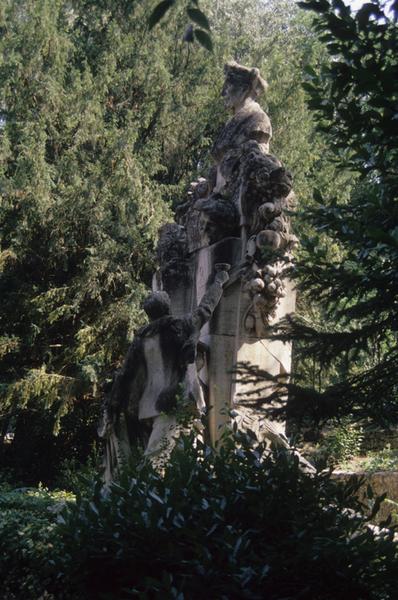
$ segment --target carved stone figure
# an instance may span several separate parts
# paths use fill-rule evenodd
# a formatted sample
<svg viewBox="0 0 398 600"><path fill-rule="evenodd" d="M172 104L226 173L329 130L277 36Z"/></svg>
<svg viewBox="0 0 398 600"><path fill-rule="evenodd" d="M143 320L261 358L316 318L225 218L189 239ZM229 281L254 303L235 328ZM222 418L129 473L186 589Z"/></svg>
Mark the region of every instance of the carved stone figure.
<svg viewBox="0 0 398 600"><path fill-rule="evenodd" d="M223 428L231 422L231 409L240 428L251 427L262 438L287 446L283 423L270 422L265 408L260 410L256 401L273 393L272 385L265 389L263 382L247 384L236 380L232 373L237 364L246 361L273 375L286 375L290 372L291 348L289 344L267 339L269 326L295 309L295 292L284 271L291 265L293 249L298 240L291 232L290 222L286 213L295 203L291 175L276 157L268 153L272 132L270 119L257 101L268 86L257 68L248 68L232 62L225 65L225 81L222 91L225 105L233 113L220 132L212 148L213 166L207 178L202 177L191 184L186 198L176 209L176 223L164 225L159 232L158 258L160 266L152 281L155 293L147 306L152 322L137 333L121 371L118 375L107 403L104 433L107 440L108 476L115 472L120 457L128 458L130 445L139 436L147 438L146 453L159 452L161 439L171 440L176 425L172 407L178 392L200 412L206 405L209 415L209 435L213 442L218 439ZM215 282L209 286L218 263L231 264L229 276L217 274Z"/></svg>
<svg viewBox="0 0 398 600"><path fill-rule="evenodd" d="M212 154L216 162L220 163L227 152L232 148L240 147L250 140L255 140L262 146L264 153L268 153L270 140L272 136L272 127L268 116L257 102L257 98L267 89L268 84L261 76L257 68L250 69L233 62L225 64L225 82L221 93L226 107L232 110L233 116L227 123L213 145Z"/></svg>
<svg viewBox="0 0 398 600"><path fill-rule="evenodd" d="M200 339L207 356L207 367L199 372L203 385L208 391L206 400L210 411L209 421L213 440L217 439L220 429L228 419L225 415L230 408L243 408L241 393L254 391L234 381L230 373L237 363L245 361L259 366L275 375L290 372L291 349L289 345L266 339L268 327L279 318L294 310L295 293L284 274L285 269L291 265L291 252L298 239L291 233L289 218L285 211L293 206L292 177L277 158L269 153L272 130L270 119L258 102L259 97L269 87L258 71L232 62L225 65L225 81L221 94L232 115L220 132L212 148L212 154L215 164L207 179L202 178L191 184L186 201L178 207L176 217L177 223L186 230L186 246L192 281L190 286L172 290L167 281L158 276L156 280L156 289L166 289L172 296L172 312L182 314L200 296L216 261L225 261L232 265L229 281L216 314L202 333ZM253 420L262 421L266 432L265 418L259 419L259 412L244 406L245 420L253 412ZM283 432L283 426L275 423L269 430Z"/></svg>
<svg viewBox="0 0 398 600"><path fill-rule="evenodd" d="M159 240L157 248L157 258L160 265L160 274L163 281L172 286L181 283L189 286L191 274L187 260L187 238L185 228L174 223L168 223L161 227L159 231Z"/></svg>
<svg viewBox="0 0 398 600"><path fill-rule="evenodd" d="M149 295L145 301L143 307L151 322L139 330L130 346L123 366L116 376L105 406L104 416L100 434L105 440L106 445L105 458L105 479L108 483L114 478L122 464L128 462L132 449L139 440L146 446L145 455L153 456L159 453L165 445L170 445L176 426L175 412L178 400L198 414L204 411L205 405L195 363L200 332L203 326L211 317L221 298L223 286L229 278L228 273L229 265L216 265L216 274L213 282L208 288L197 308L192 313L180 318L173 317L170 313L170 298L166 292L155 292Z"/></svg>

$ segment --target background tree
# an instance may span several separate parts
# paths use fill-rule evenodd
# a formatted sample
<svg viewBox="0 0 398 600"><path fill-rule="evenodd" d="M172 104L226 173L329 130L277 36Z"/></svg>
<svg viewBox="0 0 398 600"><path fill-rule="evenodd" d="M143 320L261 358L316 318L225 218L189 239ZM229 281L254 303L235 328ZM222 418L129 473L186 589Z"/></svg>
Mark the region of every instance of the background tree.
<svg viewBox="0 0 398 600"><path fill-rule="evenodd" d="M95 438L95 421L101 401L101 385L119 364L133 329L142 323L140 304L154 269L153 250L159 225L172 218L171 207L180 201L189 181L207 172L210 147L226 113L219 97L223 63L232 58L260 67L270 84L270 93L264 101L274 123L274 151L296 175L296 189L300 201L306 202L310 191L309 178L314 177L321 188L335 190L339 179L324 159L326 143L314 135L314 125L300 83L302 68L316 62L325 50L310 29L310 20L289 1L263 3L258 0L202 3L214 31L214 53L209 53L197 44L186 44L181 36L188 24L184 6L174 8L152 32L147 25L153 4L145 1L105 0L6 1L1 5L0 134L1 237L0 242L0 430L3 438L11 426L16 435L12 444L1 445L1 463L19 465L24 477L51 479L57 464L56 456L84 457ZM51 436L54 420L65 429L57 441ZM71 408L73 416L60 420Z"/></svg>
<svg viewBox="0 0 398 600"><path fill-rule="evenodd" d="M398 284L396 265L398 258L398 180L396 166L398 151L398 30L396 22L398 10L396 2L388 6L378 1L366 3L356 14L340 0L310 0L300 3L301 7L315 11L314 27L326 45L330 60L317 69L308 68L305 88L310 96L309 107L316 112L319 131L327 136L337 169L357 178L347 201L338 194L328 194L318 189L314 190L314 204L301 213L301 218L312 225L315 234L302 238L303 250L295 272L308 303L320 303L327 318L326 324L297 317L291 318L280 326L277 336L301 342L300 358L312 357L325 369L339 364L338 379L319 389L308 388L298 377L290 386L290 413L296 415L309 414L316 420L349 414L357 418L371 418L382 423L396 423L398 419L397 374L398 359L397 332Z"/></svg>

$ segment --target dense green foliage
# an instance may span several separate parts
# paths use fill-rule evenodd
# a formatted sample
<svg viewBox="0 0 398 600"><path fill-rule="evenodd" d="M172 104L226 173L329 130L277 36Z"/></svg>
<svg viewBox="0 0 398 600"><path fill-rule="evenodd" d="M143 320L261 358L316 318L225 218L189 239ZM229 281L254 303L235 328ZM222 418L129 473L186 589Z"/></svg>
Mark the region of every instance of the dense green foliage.
<svg viewBox="0 0 398 600"><path fill-rule="evenodd" d="M181 441L162 476L145 463L138 464L104 495L98 480L91 493L79 494L80 484L73 472L92 452L103 383L119 364L133 330L144 318L139 307L154 268L153 254L158 226L170 217L190 180L208 171L208 150L225 115L219 97L223 61L232 58L259 67L271 86L264 103L275 128L273 150L294 173L299 204L308 208L296 227L304 242L297 274L308 293L299 303L306 317L320 315L336 327L326 331L296 320L282 334L305 342L299 360L311 356L349 378L317 393L295 382L290 387L292 413L308 412L317 419L350 412L396 419L396 224L397 30L390 16L382 17L379 2L371 3L355 17L337 0L308 0L302 4L317 11L318 40L306 13L300 13L291 1L227 0L200 3L212 26L214 53L183 41L188 17L206 30L192 15L193 2L167 2L174 7L151 32L147 22L158 2L117 0L5 0L0 7L0 372L0 465L23 482L59 482L79 492L75 504L71 495L2 487L0 493L0 576L3 595L10 600L22 598L195 598L208 597L331 600L342 597L382 600L392 598L396 584L397 548L389 534L376 539L366 527L353 485L342 488L325 474L309 477L300 472L294 456L271 457L241 439L238 445L229 442L217 453L189 437ZM305 100L320 115L318 134ZM308 385L307 363L298 370ZM301 88L302 72L307 69L307 89ZM72 501L59 518L63 500ZM318 232L311 240L310 226Z"/></svg>
<svg viewBox="0 0 398 600"><path fill-rule="evenodd" d="M189 180L208 171L210 146L225 115L220 96L223 63L230 57L260 68L269 81L271 90L264 101L273 121L275 143L273 149L295 174L295 189L303 202L310 194L310 176L323 188L337 190L338 178L322 157L325 148L321 138L314 139L314 127L301 85L301 69L317 60L324 50L309 27L309 19L290 2L222 1L202 5L211 22L215 45L213 54L181 39L186 21L185 6L176 6L151 33L146 23L153 6L147 1L127 2L121 0L27 1L6 0L1 6L0 121L0 372L0 440L9 431L16 432L13 443L1 446L0 464L14 466L25 480L49 482L55 476L57 457L82 459L95 437L94 424L102 396L101 387L120 362L133 329L142 322L141 301L154 268L153 253L158 225L171 217L171 207L180 201ZM69 432L64 445L49 438L52 422ZM67 421L61 417L73 408L76 417ZM52 469L47 462L51 453L54 459ZM31 470L31 456L35 456L35 469Z"/></svg>
<svg viewBox="0 0 398 600"><path fill-rule="evenodd" d="M295 457L284 454L269 456L261 445L241 436L237 444L230 439L219 453L203 445L191 436L180 440L162 476L145 463L136 464L104 497L99 480L89 496L80 496L63 511L55 528L52 515L44 517L41 508L31 518L31 530L26 530L21 504L5 516L1 543L8 546L9 558L4 565L8 570L7 582L11 598L22 598L32 581L36 581L36 591L30 598L44 597L61 599L97 598L203 598L204 589L208 598L302 598L308 600L334 600L339 597L362 599L391 599L396 586L397 544L392 542L392 532L378 538L365 526L361 504L351 496L356 484L344 487L331 480L327 473L309 477L300 471ZM22 586L15 578L15 566L26 547ZM11 527L27 535L23 538L14 535L11 540ZM50 542L52 547L50 561L48 547Z"/></svg>
<svg viewBox="0 0 398 600"><path fill-rule="evenodd" d="M24 488L13 490L5 486L0 486L0 564L1 598L9 600L24 598L37 599L50 583L54 574L52 565L54 556L59 550L57 546L57 514L67 502L73 500L73 496L64 492L49 493L44 489L34 489Z"/></svg>
<svg viewBox="0 0 398 600"><path fill-rule="evenodd" d="M159 110L147 99L149 94L161 93L150 80L150 73L141 73L136 63L143 54L150 55L150 45L138 53L131 50L139 48L140 18L122 36L123 16L116 11L104 22L104 8L96 8L95 3L83 2L72 11L67 3L41 1L3 4L2 64L0 73L4 122L1 137L2 166L1 243L1 405L4 427L8 427L10 415L19 418L21 409L52 410L53 418L62 416L75 398L89 400L97 395L97 387L105 367L118 359L128 326L134 325L139 317L138 307L143 291L142 278L151 263L150 254L157 228L168 211L161 198L160 186L151 180L159 170L157 139L143 146ZM134 109L137 94L147 106L145 117ZM165 82L158 78L157 87L167 86L167 75ZM116 51L106 61L110 46Z"/></svg>
<svg viewBox="0 0 398 600"><path fill-rule="evenodd" d="M196 40L209 51L213 51L213 44L210 33L210 24L206 15L200 10L198 0L188 0L186 7L187 16L191 22L186 29L183 40L191 44ZM154 8L148 20L149 29L153 29L159 22L176 3L176 0L161 0Z"/></svg>
<svg viewBox="0 0 398 600"><path fill-rule="evenodd" d="M98 408L94 402L80 401L74 404L73 410L69 411L62 419L62 429L54 436L54 415L52 411L44 411L39 409L22 411L15 421L15 437L11 444L6 441L2 447L2 466L17 485L36 485L39 481L46 485L59 485L60 483L68 489L74 489L70 480L72 464L77 468L88 460L93 461L97 454L99 464L99 447L97 438L98 416ZM64 472L70 472L66 479Z"/></svg>
<svg viewBox="0 0 398 600"><path fill-rule="evenodd" d="M340 422L335 422L333 428L325 433L323 439L311 457L312 462L320 469L327 467L335 467L343 464L357 456L361 453L363 439L364 439L363 429L352 424L349 419L344 419Z"/></svg>
<svg viewBox="0 0 398 600"><path fill-rule="evenodd" d="M314 28L326 44L329 60L318 69L308 68L305 88L310 96L309 106L316 112L319 130L328 139L336 169L349 173L356 182L348 198L315 187L313 206L308 206L301 216L314 232L311 236L301 235L302 249L295 275L309 305L321 306L322 319L315 322L303 317L291 319L279 328L280 338L301 341L300 358L313 357L326 371L330 366L339 367L330 385L311 388L296 375L295 382L288 386L290 394L290 413L295 416L309 414L317 421L343 415L353 414L356 419L372 419L393 424L398 422L397 368L398 364L397 326L398 292L397 264L398 260L398 179L396 166L398 155L398 28L395 18L397 10L388 11L380 1L369 2L355 14L340 0L310 0L300 3L301 7L315 11Z"/></svg>

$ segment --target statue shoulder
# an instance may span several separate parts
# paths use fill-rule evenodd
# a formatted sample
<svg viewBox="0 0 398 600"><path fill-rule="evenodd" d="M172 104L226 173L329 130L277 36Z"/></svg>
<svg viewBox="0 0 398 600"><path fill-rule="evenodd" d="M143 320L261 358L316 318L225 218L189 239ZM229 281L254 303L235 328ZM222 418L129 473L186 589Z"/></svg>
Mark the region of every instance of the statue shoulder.
<svg viewBox="0 0 398 600"><path fill-rule="evenodd" d="M253 102L247 109L244 109L236 115L237 119L235 129L235 134L241 143L245 140L251 140L253 139L260 143L265 142L269 142L272 136L272 129L271 122L267 114L257 102Z"/></svg>
<svg viewBox="0 0 398 600"><path fill-rule="evenodd" d="M213 146L212 151L213 158L218 162L230 148L239 147L247 141L253 139L260 143L268 143L272 136L272 129L271 122L268 115L257 102L253 102L248 106L239 111L229 120L221 131Z"/></svg>

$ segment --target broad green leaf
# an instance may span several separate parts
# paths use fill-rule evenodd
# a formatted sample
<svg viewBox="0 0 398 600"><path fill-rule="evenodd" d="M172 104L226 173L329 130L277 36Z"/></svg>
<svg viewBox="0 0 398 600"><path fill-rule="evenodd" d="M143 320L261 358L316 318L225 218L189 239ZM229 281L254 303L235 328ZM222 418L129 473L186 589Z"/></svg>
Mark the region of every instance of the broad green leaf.
<svg viewBox="0 0 398 600"><path fill-rule="evenodd" d="M148 21L149 30L153 29L154 26L163 18L166 13L174 4L175 0L162 0L154 9Z"/></svg>
<svg viewBox="0 0 398 600"><path fill-rule="evenodd" d="M380 9L378 5L374 3L366 3L361 7L356 16L357 21L362 28L366 27L369 21L371 15L378 17L381 13Z"/></svg>
<svg viewBox="0 0 398 600"><path fill-rule="evenodd" d="M316 77L318 75L314 68L310 65L306 65L304 68L304 70L305 74L311 77L311 78Z"/></svg>
<svg viewBox="0 0 398 600"><path fill-rule="evenodd" d="M209 22L205 14L200 10L196 8L192 8L188 7L187 12L190 18L195 23L201 27L209 31L210 27Z"/></svg>
<svg viewBox="0 0 398 600"><path fill-rule="evenodd" d="M342 15L344 15L348 16L351 14L351 10L349 6L345 6L347 5L342 1L344 0L332 0L333 6L339 10Z"/></svg>
<svg viewBox="0 0 398 600"><path fill-rule="evenodd" d="M379 511L382 503L383 503L387 496L387 493L384 493L379 496L376 499L373 506L371 513L368 518L369 518L369 520L373 519Z"/></svg>
<svg viewBox="0 0 398 600"><path fill-rule="evenodd" d="M194 25L190 24L185 31L183 38L183 41L190 43L194 42L193 26Z"/></svg>
<svg viewBox="0 0 398 600"><path fill-rule="evenodd" d="M313 195L314 200L318 203L323 203L324 201L322 194L319 189L314 188Z"/></svg>
<svg viewBox="0 0 398 600"><path fill-rule="evenodd" d="M211 52L213 51L213 44L210 35L205 31L201 29L194 29L194 34L198 42L206 49Z"/></svg>
<svg viewBox="0 0 398 600"><path fill-rule="evenodd" d="M326 0L308 0L305 2L299 2L297 3L299 7L304 9L307 10L312 10L316 12L320 12L320 13L328 9L330 5L328 1Z"/></svg>

